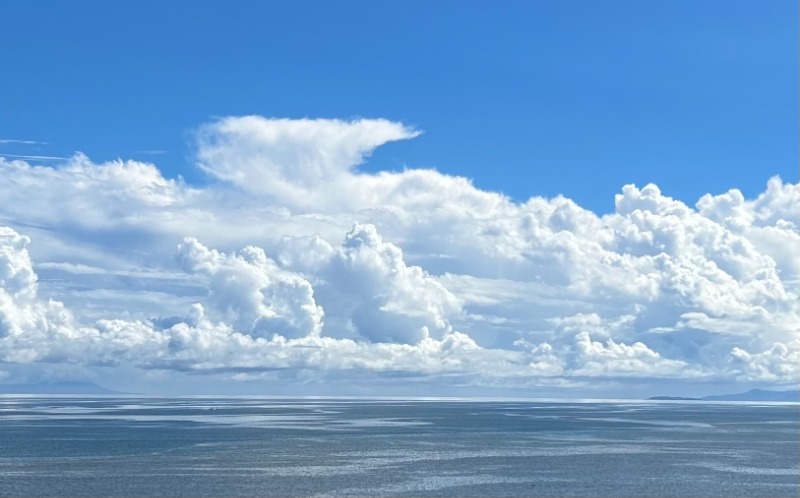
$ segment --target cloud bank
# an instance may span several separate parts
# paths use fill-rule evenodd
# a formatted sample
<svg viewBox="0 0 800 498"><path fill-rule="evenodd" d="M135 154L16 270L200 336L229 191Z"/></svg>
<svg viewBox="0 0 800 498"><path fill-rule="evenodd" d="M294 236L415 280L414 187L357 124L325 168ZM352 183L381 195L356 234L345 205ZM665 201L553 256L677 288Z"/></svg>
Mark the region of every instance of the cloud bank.
<svg viewBox="0 0 800 498"><path fill-rule="evenodd" d="M799 186L773 178L756 199L746 199L738 190L702 196L693 207L666 195L656 185L622 186L612 214L598 215L563 197L515 202L497 193L478 190L469 180L422 169L365 174L357 168L375 148L389 141L413 138L419 131L387 120L285 120L252 116L224 118L202 126L195 136L197 165L211 180L202 186L164 177L156 165L131 160L97 164L81 153L55 166L0 158L0 303L0 360L6 365L61 365L214 375L233 380L265 378L276 371L296 381L366 376L428 379L432 383L523 388L641 380L796 383L800 372L800 237L797 224L800 202Z"/></svg>

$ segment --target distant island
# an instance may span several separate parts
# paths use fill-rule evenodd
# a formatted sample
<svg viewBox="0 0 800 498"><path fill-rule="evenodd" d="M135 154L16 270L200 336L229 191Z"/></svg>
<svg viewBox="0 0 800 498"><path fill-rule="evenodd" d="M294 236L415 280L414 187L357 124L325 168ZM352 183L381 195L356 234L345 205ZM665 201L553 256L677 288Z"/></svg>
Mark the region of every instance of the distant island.
<svg viewBox="0 0 800 498"><path fill-rule="evenodd" d="M709 401L772 401L795 402L800 402L800 391L796 390L776 391L757 389L753 389L746 392L741 393L718 395L713 395L696 398L675 396L656 396L648 398L648 400Z"/></svg>
<svg viewBox="0 0 800 498"><path fill-rule="evenodd" d="M51 382L20 384L0 384L0 394L104 394L126 394L121 392L109 389L90 382L75 382L63 381L61 382Z"/></svg>

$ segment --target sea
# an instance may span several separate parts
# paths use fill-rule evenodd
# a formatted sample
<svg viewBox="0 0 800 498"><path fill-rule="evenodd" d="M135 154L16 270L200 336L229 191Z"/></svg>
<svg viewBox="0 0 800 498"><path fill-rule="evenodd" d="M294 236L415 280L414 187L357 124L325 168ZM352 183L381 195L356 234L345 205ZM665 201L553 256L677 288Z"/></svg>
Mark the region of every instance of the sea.
<svg viewBox="0 0 800 498"><path fill-rule="evenodd" d="M664 497L722 496L798 497L800 470L798 459L800 414L797 403L693 402L607 400L359 399L347 398L232 398L210 397L168 398L38 396L0 395L0 496L530 496L641 496Z"/></svg>

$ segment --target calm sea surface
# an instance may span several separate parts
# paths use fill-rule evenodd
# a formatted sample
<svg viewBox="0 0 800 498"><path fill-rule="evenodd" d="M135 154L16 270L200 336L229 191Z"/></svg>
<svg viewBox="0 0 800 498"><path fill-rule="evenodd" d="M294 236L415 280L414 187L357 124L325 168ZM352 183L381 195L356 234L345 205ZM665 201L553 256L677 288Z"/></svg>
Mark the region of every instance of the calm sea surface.
<svg viewBox="0 0 800 498"><path fill-rule="evenodd" d="M383 400L214 398L156 399L0 396L0 496L229 496L233 495L318 496L798 496L799 405L747 403L414 401Z"/></svg>

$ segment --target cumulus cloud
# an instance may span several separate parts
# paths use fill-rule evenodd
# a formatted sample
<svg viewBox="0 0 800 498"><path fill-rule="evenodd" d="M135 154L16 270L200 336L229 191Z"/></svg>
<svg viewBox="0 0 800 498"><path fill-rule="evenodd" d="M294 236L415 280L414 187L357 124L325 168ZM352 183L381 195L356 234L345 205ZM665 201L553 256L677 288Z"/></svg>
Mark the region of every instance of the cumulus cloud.
<svg viewBox="0 0 800 498"><path fill-rule="evenodd" d="M37 277L32 268L27 250L27 246L31 240L27 237L19 234L8 227L0 227L0 291L10 295L9 297L29 299L35 296L37 285Z"/></svg>
<svg viewBox="0 0 800 498"><path fill-rule="evenodd" d="M311 284L301 276L281 269L265 253L263 249L248 245L238 254L225 254L207 248L194 238L187 238L179 245L177 256L181 267L188 272L203 274L208 277L209 301L221 320L232 325L235 329L256 336L269 336L274 333L287 337L319 336L322 325L323 310L315 302Z"/></svg>
<svg viewBox="0 0 800 498"><path fill-rule="evenodd" d="M356 225L347 234L342 245L319 271L319 275L326 281L328 298L335 302L334 309L349 314L350 322L360 336L375 342L392 342L415 343L430 336L441 338L452 330L449 317L460 312L460 304L457 298L438 281L417 266L409 266L404 262L402 251L396 246L383 240L373 225Z"/></svg>
<svg viewBox="0 0 800 498"><path fill-rule="evenodd" d="M418 131L386 120L284 120L251 116L223 118L201 127L197 135L197 163L213 180L203 187L164 177L155 165L126 160L97 164L81 154L54 166L35 166L23 161L0 159L0 221L10 226L0 233L0 330L5 361L58 361L214 372L309 369L316 372L360 370L470 375L470 382L597 377L706 378L785 383L797 377L800 270L800 245L796 217L800 209L799 187L774 177L754 200L736 190L704 196L693 206L668 196L655 185L622 186L612 213L600 216L561 196L515 202L497 193L478 190L469 180L428 170L364 173L357 168L375 148L388 141L412 138Z"/></svg>
<svg viewBox="0 0 800 498"><path fill-rule="evenodd" d="M688 365L682 361L662 358L660 354L652 350L640 341L630 345L616 342L612 339L607 339L605 343L593 341L589 333L585 331L575 335L577 368L573 372L578 375L600 375L605 374L627 376L675 377L694 376L686 370Z"/></svg>
<svg viewBox="0 0 800 498"><path fill-rule="evenodd" d="M385 344L319 336L322 312L314 303L310 284L298 276L279 269L258 248L248 247L239 254L223 254L205 247L190 238L179 248L178 257L187 270L206 273L212 279L208 301L226 318L244 325L245 329L210 319L201 303L194 304L183 317L146 321L104 319L90 325L81 325L60 301L43 301L37 294L35 273L27 252L28 238L2 226L0 234L0 276L3 287L0 291L0 358L7 362L69 362L96 365L132 364L138 367L198 371L266 371L280 369L403 371L419 374L462 372L479 375L493 365L507 364L515 358L513 353L481 348L465 334L450 331L439 340L424 336L414 345L395 343ZM263 338L265 329L275 333ZM299 329L302 333L296 338L290 338Z"/></svg>
<svg viewBox="0 0 800 498"><path fill-rule="evenodd" d="M319 372L337 370L386 372L406 372L417 375L470 375L476 382L489 385L505 379L526 379L571 374L549 344L530 345L522 341L512 350L483 348L466 334L448 329L437 339L425 334L409 344L379 334L375 341L328 337L319 334L320 322L311 322L310 328L296 338L286 337L287 324L304 311L303 319L321 317L322 309L305 305L302 299L286 300L287 307L265 307L265 297L273 297L296 285L311 297L312 290L307 281L277 268L256 248L247 248L240 254L221 254L190 238L179 248L178 257L189 271L205 272L210 278L208 302L225 318L244 324L245 330L208 316L203 305L197 302L181 317L144 321L105 318L89 325L81 325L63 304L52 300L44 301L37 295L36 276L27 253L28 239L4 226L2 242L4 288L0 308L4 334L0 340L0 358L7 362L60 362L102 366L129 364L140 368L206 372L310 369ZM576 352L592 359L572 372L577 375L633 374L629 363L659 356L638 343L631 347L610 342L607 351L597 342L589 353L581 345ZM365 236L373 240L357 242L380 248L382 243L373 228L356 226L345 238L345 254L354 237ZM260 322L266 316L273 332L267 339ZM606 359L603 371L592 370L597 356ZM278 292L263 292L272 285L278 287ZM622 367L612 364L622 355ZM376 270L378 281L387 274ZM412 277L423 276L417 268ZM431 286L441 293L441 284Z"/></svg>
<svg viewBox="0 0 800 498"><path fill-rule="evenodd" d="M764 381L786 383L796 383L800 374L800 341L796 339L787 345L779 342L775 343L768 349L762 352L752 353L734 346L730 354L730 359L737 373L746 380Z"/></svg>

